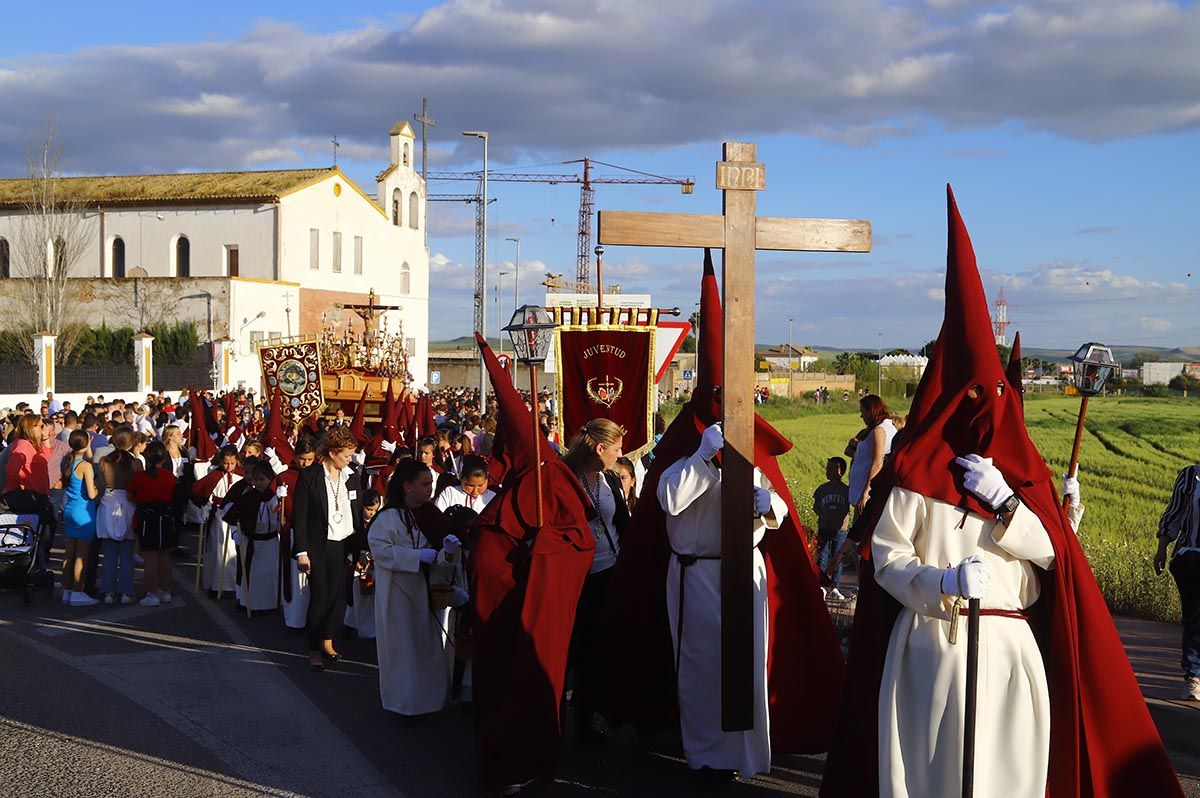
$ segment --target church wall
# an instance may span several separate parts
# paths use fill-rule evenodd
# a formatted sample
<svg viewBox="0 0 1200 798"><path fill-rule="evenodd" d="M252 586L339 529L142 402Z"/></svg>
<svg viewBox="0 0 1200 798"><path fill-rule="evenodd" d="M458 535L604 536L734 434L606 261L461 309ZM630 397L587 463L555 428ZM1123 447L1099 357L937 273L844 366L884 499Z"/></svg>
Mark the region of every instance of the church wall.
<svg viewBox="0 0 1200 798"><path fill-rule="evenodd" d="M262 279L274 279L274 253L275 205L182 206L166 205L156 207L91 209L81 214L76 232L86 240L85 250L73 266L72 277L113 277L112 242L119 237L124 241L126 273L141 265L151 277L176 276L176 244L180 236L186 236L189 242L190 277L218 277L228 275L227 245L237 246L240 276ZM20 213L0 213L0 236L9 239L15 261L21 225ZM15 262L11 273L18 275L26 273Z"/></svg>
<svg viewBox="0 0 1200 798"><path fill-rule="evenodd" d="M428 346L428 259L423 230L393 225L374 202L358 193L343 175L336 175L281 199L281 277L301 284L301 329L314 332L320 330L322 314L335 302L365 304L368 292L373 288L379 303L404 307L397 315L403 319L405 337L414 339L414 351L410 353L411 369L418 384L424 384ZM354 236L363 236L363 275L354 275ZM333 234L341 231L342 251L341 273L333 272ZM311 231L318 230L317 269L311 269ZM347 311L343 320L355 319L355 329L362 330L357 318ZM408 263L407 292L401 267ZM341 193L335 193L334 185L341 185ZM423 193L419 203L423 217Z"/></svg>

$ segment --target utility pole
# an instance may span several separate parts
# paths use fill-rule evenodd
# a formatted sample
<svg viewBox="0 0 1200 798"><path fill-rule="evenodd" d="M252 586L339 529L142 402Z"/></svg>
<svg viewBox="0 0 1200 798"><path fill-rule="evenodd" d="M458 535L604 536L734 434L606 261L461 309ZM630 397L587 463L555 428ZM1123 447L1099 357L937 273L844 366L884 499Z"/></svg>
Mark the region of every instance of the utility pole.
<svg viewBox="0 0 1200 798"><path fill-rule="evenodd" d="M882 356L882 332L877 333L878 338L877 359L878 391L877 395L879 395L882 399L882 366L881 362Z"/></svg>
<svg viewBox="0 0 1200 798"><path fill-rule="evenodd" d="M793 347L793 318L788 318L789 331L788 346L788 363L789 383L788 396L789 400L793 398L794 368L793 363L794 350Z"/></svg>
<svg viewBox="0 0 1200 798"><path fill-rule="evenodd" d="M486 337L486 279L488 180L488 155L489 135L488 131L462 131L463 136L479 138L483 140L483 167L481 183L481 212L479 217L480 229L478 233L477 254L478 258L476 280L476 290L477 330ZM479 358L479 405L482 409L486 404L486 373L481 350Z"/></svg>
<svg viewBox="0 0 1200 798"><path fill-rule="evenodd" d="M436 126L436 121L428 116L428 98L422 98L422 110L420 114L414 114L413 117L421 126L422 158L422 166L421 171L423 182L426 178L427 168L427 126L430 127Z"/></svg>
<svg viewBox="0 0 1200 798"><path fill-rule="evenodd" d="M338 140L336 135L334 135L331 140L333 148L333 164L336 168L337 162L337 155L340 144Z"/></svg>
<svg viewBox="0 0 1200 798"><path fill-rule="evenodd" d="M515 268L514 289L514 311L519 305L519 301L518 297L519 289L520 259L520 237L507 237L506 241L514 242L516 246Z"/></svg>

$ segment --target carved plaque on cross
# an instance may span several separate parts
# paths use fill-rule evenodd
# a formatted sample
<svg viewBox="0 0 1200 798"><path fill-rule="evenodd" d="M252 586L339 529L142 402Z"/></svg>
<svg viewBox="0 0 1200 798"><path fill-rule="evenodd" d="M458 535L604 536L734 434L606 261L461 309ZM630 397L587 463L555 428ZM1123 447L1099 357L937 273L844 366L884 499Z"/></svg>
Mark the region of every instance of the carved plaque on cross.
<svg viewBox="0 0 1200 798"><path fill-rule="evenodd" d="M607 245L709 248L723 250L724 370L721 381L725 443L722 468L721 559L721 658L722 728L729 732L753 728L754 652L753 512L755 344L754 328L755 250L869 252L872 246L870 221L757 217L756 192L765 188L765 166L757 161L755 144L724 142L724 159L716 164L716 187L723 191L723 214L711 215L603 211L598 214L598 244Z"/></svg>

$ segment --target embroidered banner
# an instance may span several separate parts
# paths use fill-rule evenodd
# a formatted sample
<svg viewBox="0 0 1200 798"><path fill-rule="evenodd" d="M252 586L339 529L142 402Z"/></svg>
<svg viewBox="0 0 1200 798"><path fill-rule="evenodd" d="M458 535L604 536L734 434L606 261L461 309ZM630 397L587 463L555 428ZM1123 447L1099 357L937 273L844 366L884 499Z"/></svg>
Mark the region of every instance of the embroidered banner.
<svg viewBox="0 0 1200 798"><path fill-rule="evenodd" d="M321 412L324 404L318 341L312 340L259 346L260 365L267 395L276 387L281 391L283 411L290 416L293 425L307 421L313 413Z"/></svg>
<svg viewBox="0 0 1200 798"><path fill-rule="evenodd" d="M612 326L559 326L556 331L556 375L558 412L564 443L568 443L588 420L601 417L608 418L626 429L623 447L627 456L636 457L650 444L652 435L651 412L654 386L655 326Z"/></svg>

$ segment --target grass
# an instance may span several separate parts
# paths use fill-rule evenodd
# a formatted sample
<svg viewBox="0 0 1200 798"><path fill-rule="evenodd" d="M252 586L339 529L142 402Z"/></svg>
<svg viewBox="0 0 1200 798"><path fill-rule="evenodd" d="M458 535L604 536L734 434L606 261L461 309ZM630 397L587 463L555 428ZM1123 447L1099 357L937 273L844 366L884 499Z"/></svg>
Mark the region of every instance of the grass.
<svg viewBox="0 0 1200 798"><path fill-rule="evenodd" d="M1179 470L1200 460L1200 402L1193 400L1099 397L1090 400L1079 465L1083 502L1086 508L1080 531L1081 541L1112 612L1161 621L1177 622L1181 616L1177 592L1169 576L1155 577L1152 566L1158 523ZM848 440L861 426L856 403L835 401L822 408L780 401L764 406L760 412L796 445L782 460L782 467L805 525L816 526L808 497L824 479L824 463L829 456L840 456ZM1032 440L1057 475L1067 470L1080 400L1057 396L1028 398L1026 420ZM676 408L667 405L663 414L672 415Z"/></svg>

